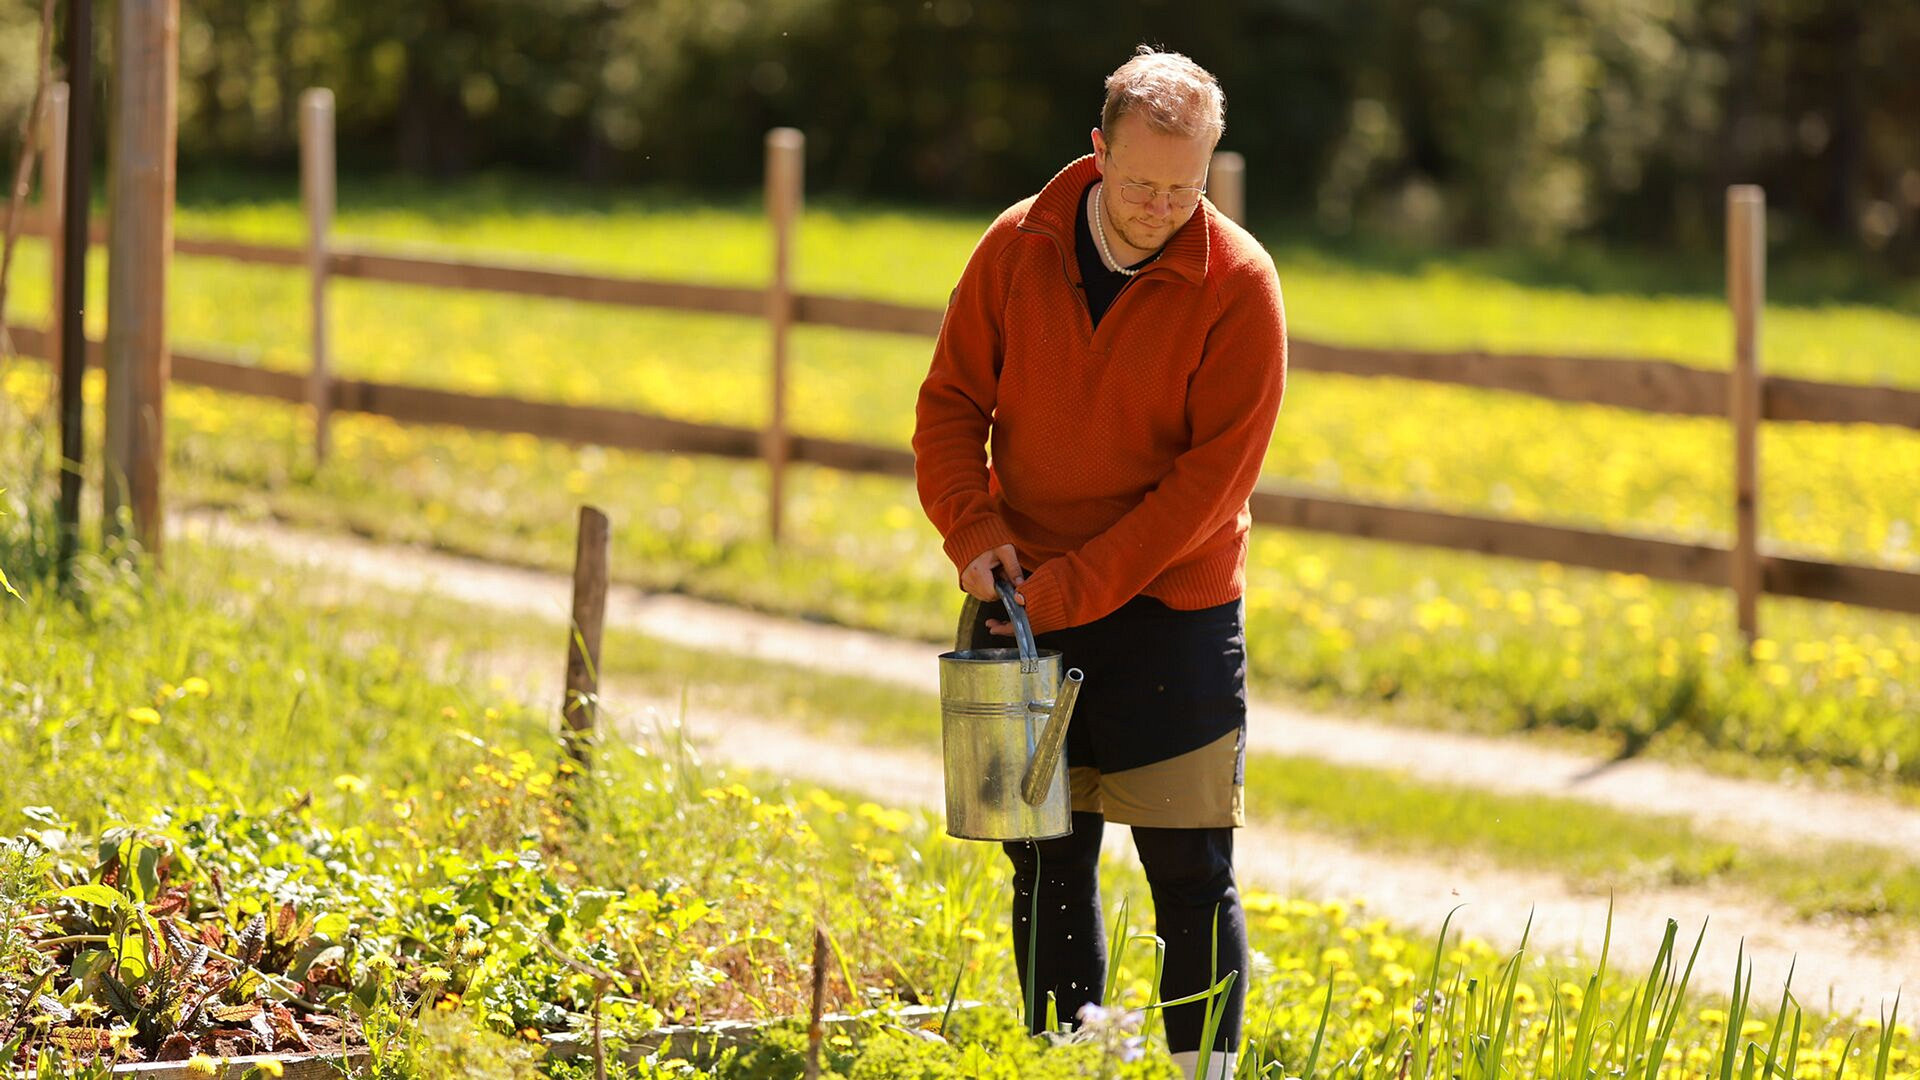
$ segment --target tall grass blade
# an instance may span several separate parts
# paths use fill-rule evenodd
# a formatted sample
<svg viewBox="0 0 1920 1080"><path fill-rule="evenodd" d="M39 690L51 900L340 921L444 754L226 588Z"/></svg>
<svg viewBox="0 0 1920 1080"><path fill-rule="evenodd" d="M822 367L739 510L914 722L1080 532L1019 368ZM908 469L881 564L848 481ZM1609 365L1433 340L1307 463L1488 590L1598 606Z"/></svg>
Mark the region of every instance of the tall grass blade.
<svg viewBox="0 0 1920 1080"><path fill-rule="evenodd" d="M1457 905L1447 913L1440 930L1432 963L1430 967L1423 1009L1415 1024L1418 1031L1418 1038L1413 1073L1414 1080L1427 1080L1430 1067L1429 1045L1434 1025L1434 1013L1438 1002L1437 991L1438 972L1446 950L1445 944L1452 919L1462 905Z"/></svg>
<svg viewBox="0 0 1920 1080"><path fill-rule="evenodd" d="M1721 1053L1718 1071L1720 1080L1732 1080L1735 1063L1739 1056L1739 1043L1745 1019L1747 1000L1751 990L1752 976L1752 964L1744 957L1744 938L1737 948L1735 979L1728 1010L1727 1029Z"/></svg>
<svg viewBox="0 0 1920 1080"><path fill-rule="evenodd" d="M1766 1054L1768 1072L1774 1071L1778 1063L1777 1052L1786 1024L1786 1011L1791 1001L1790 990L1794 972L1797 967L1797 954L1790 962L1789 971L1783 985L1781 1001L1773 1026L1774 1030Z"/></svg>
<svg viewBox="0 0 1920 1080"><path fill-rule="evenodd" d="M1316 1069L1324 1044L1324 1039L1330 1016L1334 987L1330 972L1326 974L1327 989L1322 1011L1308 1057L1299 1075L1309 1080L1316 1076Z"/></svg>
<svg viewBox="0 0 1920 1080"><path fill-rule="evenodd" d="M965 971L965 955L956 966L956 974L942 1014L939 1030L943 1036L947 1034L949 1020L957 1000L958 994Z"/></svg>
<svg viewBox="0 0 1920 1080"><path fill-rule="evenodd" d="M1800 1035L1803 1017L1803 1010L1796 1005L1793 1026L1793 1031L1788 1048L1788 1057L1784 1070L1779 1073L1784 1080L1793 1080L1797 1075L1797 1062L1800 1044Z"/></svg>
<svg viewBox="0 0 1920 1080"><path fill-rule="evenodd" d="M1663 1008L1657 1034L1648 1048L1649 1054L1645 1080L1656 1080L1664 1064L1665 1053L1685 1000L1687 987L1704 941L1708 923L1704 922L1681 978L1672 986Z"/></svg>
<svg viewBox="0 0 1920 1080"><path fill-rule="evenodd" d="M1610 896L1602 950L1597 967L1587 984L1580 1012L1576 1020L1573 1045L1568 1059L1569 1075L1575 1078L1585 1078L1589 1073L1592 1047L1598 1016L1603 984L1610 953L1611 931L1614 909L1614 899Z"/></svg>
<svg viewBox="0 0 1920 1080"><path fill-rule="evenodd" d="M1677 920L1667 919L1662 943L1653 962L1639 1002L1638 1013L1630 1004L1627 1014L1632 1025L1625 1053L1625 1060L1629 1073L1641 1062L1647 1046L1653 1011L1673 976L1673 955L1677 934Z"/></svg>
<svg viewBox="0 0 1920 1080"><path fill-rule="evenodd" d="M1212 1057L1219 1027L1224 1017L1225 1007L1224 1000L1231 992L1239 973L1235 970L1214 986L1214 994L1209 1003L1203 1028L1202 1040L1193 1080L1199 1080L1210 1075Z"/></svg>
<svg viewBox="0 0 1920 1080"><path fill-rule="evenodd" d="M1844 1080L1845 1073L1857 1032L1850 1032L1844 1045L1836 1065L1833 1080Z"/></svg>
<svg viewBox="0 0 1920 1080"><path fill-rule="evenodd" d="M1527 949L1534 915L1531 910L1519 947L1506 966L1498 992L1498 1018L1491 1038L1487 1043L1483 1066L1487 1077L1499 1077L1512 1025L1521 964ZM1489 1017L1495 1004L1495 995L1490 995L1488 1001Z"/></svg>
<svg viewBox="0 0 1920 1080"><path fill-rule="evenodd" d="M1890 1055L1893 1045L1900 1001L1900 994L1897 990L1891 1014L1883 1016L1876 1057L1874 1080L1886 1080L1890 1062Z"/></svg>
<svg viewBox="0 0 1920 1080"><path fill-rule="evenodd" d="M1102 1003L1110 1003L1117 1000L1118 982L1120 975L1120 962L1130 929L1128 925L1130 896L1123 893L1117 912L1115 925L1108 950L1107 975L1101 999Z"/></svg>

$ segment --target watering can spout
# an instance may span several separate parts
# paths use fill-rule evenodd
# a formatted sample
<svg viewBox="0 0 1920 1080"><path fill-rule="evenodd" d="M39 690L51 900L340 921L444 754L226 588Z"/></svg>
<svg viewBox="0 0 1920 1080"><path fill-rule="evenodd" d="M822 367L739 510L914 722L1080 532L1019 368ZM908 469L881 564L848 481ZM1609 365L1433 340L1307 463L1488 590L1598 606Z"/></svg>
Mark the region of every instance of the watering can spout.
<svg viewBox="0 0 1920 1080"><path fill-rule="evenodd" d="M1044 729L1022 781L1022 797L1028 805L1039 806L1047 800L1063 749L1067 731L1085 675L1079 668L1073 668L1066 673L1051 709Z"/></svg>

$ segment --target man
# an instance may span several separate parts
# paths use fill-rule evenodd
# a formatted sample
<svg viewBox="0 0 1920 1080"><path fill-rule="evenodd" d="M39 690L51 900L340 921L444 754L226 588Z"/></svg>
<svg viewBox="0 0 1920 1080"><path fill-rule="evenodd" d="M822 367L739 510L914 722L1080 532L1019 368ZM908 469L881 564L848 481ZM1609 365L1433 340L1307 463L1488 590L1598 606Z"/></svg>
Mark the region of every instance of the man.
<svg viewBox="0 0 1920 1080"><path fill-rule="evenodd" d="M1286 370L1282 293L1270 258L1254 239L1201 198L1209 163L1224 128L1224 97L1214 77L1185 56L1142 48L1110 76L1092 154L1068 165L1036 195L1003 212L978 244L952 296L928 375L919 394L914 444L919 495L970 595L993 602L996 573L1012 581L1042 647L1057 649L1087 677L1067 741L1074 833L1058 840L1005 845L1014 868L1013 937L1023 985L1028 975L1029 911L1039 910L1033 961L1039 1001L1052 991L1062 1018L1101 998L1106 974L1096 865L1105 821L1131 825L1167 948L1162 999L1185 997L1237 971L1206 1076L1231 1076L1240 1033L1247 969L1244 922L1232 871L1232 829L1245 824L1241 793L1245 722L1244 569L1251 495L1282 400ZM1169 1046L1190 1076L1198 1063L1205 1006L1167 1010ZM987 631L1012 633L1006 618L989 618Z"/></svg>

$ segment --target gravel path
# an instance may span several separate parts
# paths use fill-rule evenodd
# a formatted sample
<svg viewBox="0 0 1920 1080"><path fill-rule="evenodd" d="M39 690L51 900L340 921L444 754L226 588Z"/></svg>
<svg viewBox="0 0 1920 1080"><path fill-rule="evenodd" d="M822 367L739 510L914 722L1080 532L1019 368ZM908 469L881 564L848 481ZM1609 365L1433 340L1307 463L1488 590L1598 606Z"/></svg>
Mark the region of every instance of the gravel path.
<svg viewBox="0 0 1920 1080"><path fill-rule="evenodd" d="M1920 851L1920 810L1872 796L1731 779L1650 761L1605 762L1510 740L1388 727L1256 703L1250 725L1250 747L1496 790L1577 798L1642 813L1668 814L1791 846L1844 840ZM1531 912L1536 946L1545 952L1598 954L1609 898L1578 893L1558 873L1521 873L1449 857L1441 861L1360 852L1323 837L1258 826L1242 832L1236 858L1244 879L1276 891L1328 898L1364 898L1370 909L1410 928L1435 932L1449 910L1465 903L1453 924L1504 949L1513 947ZM1638 890L1615 901L1615 970L1644 975L1669 918L1678 919L1684 943L1712 916L1695 983L1719 994L1729 985L1740 941L1757 961L1756 1001L1776 997L1790 960L1797 956L1796 995L1811 1005L1874 1009L1920 970L1920 934L1860 938L1843 926L1804 922L1751 897L1704 889ZM938 692L933 646L872 633L766 616L681 597L615 587L608 600L608 624L686 644ZM181 530L224 543L266 550L283 559L324 566L333 576L387 588L422 590L561 623L567 618L570 584L563 576L272 525L201 515L182 519ZM865 792L877 800L938 810L942 796L939 761L935 755L846 744L753 717L710 715L688 718L689 735L718 760ZM640 688L615 680L602 690L611 708L644 727L675 706L648 699ZM557 672L539 676L531 666L517 677L556 682Z"/></svg>

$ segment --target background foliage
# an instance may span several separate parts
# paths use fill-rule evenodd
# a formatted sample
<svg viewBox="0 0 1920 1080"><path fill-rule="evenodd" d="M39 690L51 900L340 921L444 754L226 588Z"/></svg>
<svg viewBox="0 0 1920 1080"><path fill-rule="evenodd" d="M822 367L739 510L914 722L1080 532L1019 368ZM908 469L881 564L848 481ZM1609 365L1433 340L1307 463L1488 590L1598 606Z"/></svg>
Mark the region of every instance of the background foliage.
<svg viewBox="0 0 1920 1080"><path fill-rule="evenodd" d="M808 131L811 190L997 205L1028 192L1082 146L1098 115L1100 79L1142 40L1188 52L1219 73L1229 93L1229 146L1248 155L1252 204L1340 230L1372 224L1444 239L1542 242L1582 233L1707 245L1716 234L1722 187L1734 181L1764 182L1786 233L1875 249L1910 273L1920 266L1920 67L1899 62L1920 52L1920 5L1818 0L1221 0L1196 19L1190 6L1161 0L1061 0L423 0L402 5L362 0L200 0L182 7L181 161L289 165L298 90L324 84L337 90L342 165L443 175L496 164L598 180L736 188L757 183L763 130L786 123ZM32 0L0 0L0 112L17 113L29 92Z"/></svg>

